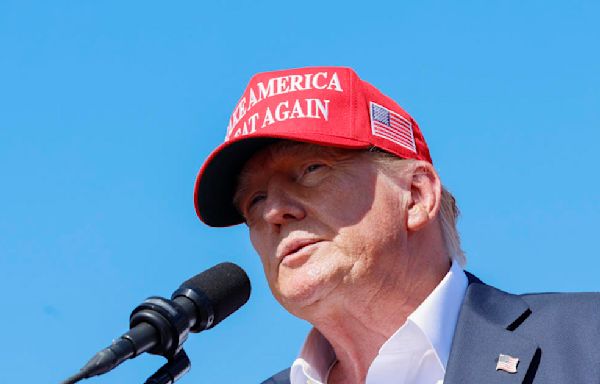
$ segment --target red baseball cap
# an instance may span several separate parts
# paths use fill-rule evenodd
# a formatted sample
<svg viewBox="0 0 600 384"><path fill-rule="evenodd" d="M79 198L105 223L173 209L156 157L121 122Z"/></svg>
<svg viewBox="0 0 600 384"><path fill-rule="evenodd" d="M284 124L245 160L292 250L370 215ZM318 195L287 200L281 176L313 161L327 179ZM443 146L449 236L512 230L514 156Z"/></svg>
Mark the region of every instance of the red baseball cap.
<svg viewBox="0 0 600 384"><path fill-rule="evenodd" d="M239 173L248 159L259 150L269 144L282 139L353 149L377 147L403 158L431 161L428 147L416 122L395 102L368 83L361 80L351 68L339 67L311 67L261 73L252 77L244 93L238 102L230 118L224 142L208 156L197 177L194 194L195 208L201 220L210 226L221 227L235 225L245 221L233 204L233 198Z"/></svg>

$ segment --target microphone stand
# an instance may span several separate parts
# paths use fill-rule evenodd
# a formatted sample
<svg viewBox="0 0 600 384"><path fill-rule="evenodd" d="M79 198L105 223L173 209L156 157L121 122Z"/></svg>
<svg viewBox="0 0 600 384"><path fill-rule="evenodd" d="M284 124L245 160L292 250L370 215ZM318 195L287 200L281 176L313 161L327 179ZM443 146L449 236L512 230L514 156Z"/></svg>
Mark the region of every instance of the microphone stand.
<svg viewBox="0 0 600 384"><path fill-rule="evenodd" d="M191 363L186 353L183 348L178 352L151 376L146 380L144 384L173 384L191 369ZM61 384L73 384L87 377L83 372L79 372L79 373L62 382Z"/></svg>
<svg viewBox="0 0 600 384"><path fill-rule="evenodd" d="M191 364L186 352L182 349L178 352L151 376L146 380L144 384L172 384L190 370Z"/></svg>

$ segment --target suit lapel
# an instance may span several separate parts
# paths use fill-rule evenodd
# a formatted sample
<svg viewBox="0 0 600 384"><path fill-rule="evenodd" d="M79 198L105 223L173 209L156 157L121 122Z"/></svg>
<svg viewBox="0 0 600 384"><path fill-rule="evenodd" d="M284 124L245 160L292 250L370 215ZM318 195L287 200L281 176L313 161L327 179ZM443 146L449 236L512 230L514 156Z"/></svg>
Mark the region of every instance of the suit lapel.
<svg viewBox="0 0 600 384"><path fill-rule="evenodd" d="M468 272L469 284L459 316L444 380L444 384L512 384L523 383L532 361L539 358L537 344L512 332L522 323L531 312L527 304L517 296L506 293L484 284ZM508 355L518 358L517 372L513 374L496 369L497 360L500 354Z"/></svg>

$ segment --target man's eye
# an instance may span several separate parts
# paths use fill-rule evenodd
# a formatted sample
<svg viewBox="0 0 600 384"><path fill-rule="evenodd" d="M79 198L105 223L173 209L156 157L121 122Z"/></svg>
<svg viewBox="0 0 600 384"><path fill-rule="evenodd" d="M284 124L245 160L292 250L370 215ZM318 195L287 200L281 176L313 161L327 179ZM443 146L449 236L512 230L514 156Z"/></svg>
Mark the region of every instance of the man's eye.
<svg viewBox="0 0 600 384"><path fill-rule="evenodd" d="M248 211L256 204L266 198L267 197L263 194L256 194L248 201L247 206L247 211Z"/></svg>
<svg viewBox="0 0 600 384"><path fill-rule="evenodd" d="M315 171L325 166L324 164L318 163L308 165L305 169L305 173L310 173Z"/></svg>
<svg viewBox="0 0 600 384"><path fill-rule="evenodd" d="M303 183L301 184L309 186L318 182L321 178L322 174L321 170L326 168L328 164L320 163L310 163L302 168L302 172L297 176L297 181ZM316 176L312 176L313 173Z"/></svg>

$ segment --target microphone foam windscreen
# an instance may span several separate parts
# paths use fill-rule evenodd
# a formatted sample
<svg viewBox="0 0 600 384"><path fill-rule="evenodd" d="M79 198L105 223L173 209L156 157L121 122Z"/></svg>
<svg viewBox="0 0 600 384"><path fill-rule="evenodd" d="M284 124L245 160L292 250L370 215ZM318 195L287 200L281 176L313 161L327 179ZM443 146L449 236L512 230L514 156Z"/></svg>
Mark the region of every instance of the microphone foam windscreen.
<svg viewBox="0 0 600 384"><path fill-rule="evenodd" d="M249 298L251 289L250 281L247 275L243 269L234 263L227 262L218 264L211 268L191 278L183 283L181 287L203 292L213 305L214 317L214 321L211 328L217 324L245 304Z"/></svg>

